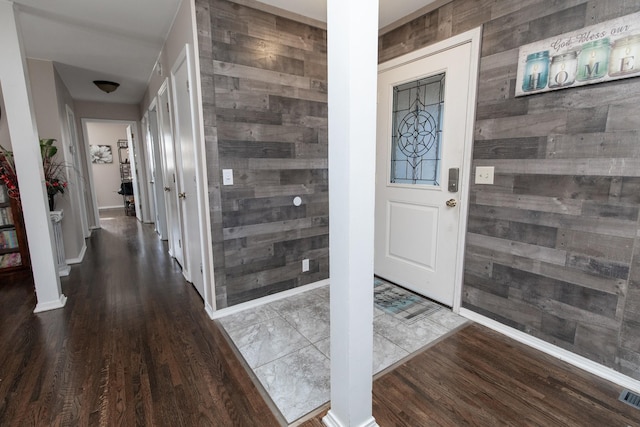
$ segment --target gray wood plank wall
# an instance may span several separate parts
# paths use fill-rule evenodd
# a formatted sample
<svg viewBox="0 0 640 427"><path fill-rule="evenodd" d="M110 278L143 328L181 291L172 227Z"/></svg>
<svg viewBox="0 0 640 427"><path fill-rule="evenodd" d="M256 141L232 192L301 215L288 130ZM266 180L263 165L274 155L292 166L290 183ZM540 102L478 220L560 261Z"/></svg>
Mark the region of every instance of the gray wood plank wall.
<svg viewBox="0 0 640 427"><path fill-rule="evenodd" d="M640 78L636 78L514 99L518 46L640 10L640 1L455 0L380 37L379 42L380 63L483 24L483 35L473 158L473 166L496 166L496 183L492 186L471 185L463 296L463 306L640 380L640 120L635 109L640 91ZM326 120L326 48L324 31L222 0L196 0L204 108L218 307L223 307L328 277L327 125ZM236 186L220 187L221 168L234 168ZM301 274L299 261L304 257L312 258L312 273ZM297 194L304 198L302 209L294 209L290 200Z"/></svg>
<svg viewBox="0 0 640 427"><path fill-rule="evenodd" d="M522 45L581 28L640 10L640 1L456 0L379 38L379 57L382 62L483 24L483 33L473 160L473 166L496 166L496 185L472 185L471 191L462 306L576 353L640 380L640 120L637 109L640 92L640 77L631 79L523 97L514 98L518 48Z"/></svg>
<svg viewBox="0 0 640 427"><path fill-rule="evenodd" d="M224 0L197 0L196 11L200 57L212 230L217 308L222 308L309 283L328 278L327 70L326 65L326 31ZM221 169L234 169L234 186L221 186ZM303 258L310 258L310 272L302 273ZM295 196L302 197L302 205L297 207L292 204Z"/></svg>

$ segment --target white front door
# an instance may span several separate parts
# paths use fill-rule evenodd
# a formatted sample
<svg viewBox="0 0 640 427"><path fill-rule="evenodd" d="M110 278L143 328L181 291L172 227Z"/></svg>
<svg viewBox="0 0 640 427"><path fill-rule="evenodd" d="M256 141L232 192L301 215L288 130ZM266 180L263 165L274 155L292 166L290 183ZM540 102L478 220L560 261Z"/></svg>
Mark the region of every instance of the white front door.
<svg viewBox="0 0 640 427"><path fill-rule="evenodd" d="M380 72L378 82L378 104L375 223L375 274L448 306L454 305L454 280L459 250L458 243L461 187L468 180L463 161L466 135L470 96L471 42L397 66Z"/></svg>

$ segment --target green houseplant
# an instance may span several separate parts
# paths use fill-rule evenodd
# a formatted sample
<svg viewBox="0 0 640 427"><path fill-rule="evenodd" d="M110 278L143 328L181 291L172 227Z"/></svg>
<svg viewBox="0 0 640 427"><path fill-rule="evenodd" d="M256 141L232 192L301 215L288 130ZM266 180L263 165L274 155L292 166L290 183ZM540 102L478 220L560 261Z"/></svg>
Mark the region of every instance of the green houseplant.
<svg viewBox="0 0 640 427"><path fill-rule="evenodd" d="M39 139L46 188L49 199L49 204L50 210L54 210L55 197L58 193L63 194L68 185L64 172L65 164L54 159L58 150L54 144L56 139ZM0 179L7 187L9 196L16 199L20 198L13 153L0 145Z"/></svg>
<svg viewBox="0 0 640 427"><path fill-rule="evenodd" d="M6 185L8 195L13 198L19 200L19 192L16 173L15 172L15 165L13 155L13 153L0 145L0 181Z"/></svg>
<svg viewBox="0 0 640 427"><path fill-rule="evenodd" d="M58 150L54 144L57 140L53 139L40 139L40 148L42 160L46 187L49 200L49 204L50 210L54 210L55 204L55 197L58 193L63 194L68 185L64 172L65 164L54 160L54 158Z"/></svg>

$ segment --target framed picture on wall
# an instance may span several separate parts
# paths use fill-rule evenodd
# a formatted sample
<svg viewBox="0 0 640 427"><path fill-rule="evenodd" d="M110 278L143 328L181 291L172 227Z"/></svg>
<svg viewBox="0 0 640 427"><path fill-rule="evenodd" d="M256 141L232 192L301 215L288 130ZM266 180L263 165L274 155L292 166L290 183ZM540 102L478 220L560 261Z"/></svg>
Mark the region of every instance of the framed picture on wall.
<svg viewBox="0 0 640 427"><path fill-rule="evenodd" d="M90 150L91 162L96 164L100 164L113 163L113 158L112 149L110 145L90 145Z"/></svg>

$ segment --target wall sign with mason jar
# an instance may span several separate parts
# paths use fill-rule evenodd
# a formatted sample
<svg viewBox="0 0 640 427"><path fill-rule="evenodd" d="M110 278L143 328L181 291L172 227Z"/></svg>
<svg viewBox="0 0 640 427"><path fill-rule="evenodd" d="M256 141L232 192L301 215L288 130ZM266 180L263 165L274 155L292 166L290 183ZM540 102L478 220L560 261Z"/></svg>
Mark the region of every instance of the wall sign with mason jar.
<svg viewBox="0 0 640 427"><path fill-rule="evenodd" d="M516 96L520 96L637 76L640 76L640 12L636 13L547 39L526 45L520 47L517 74Z"/></svg>

